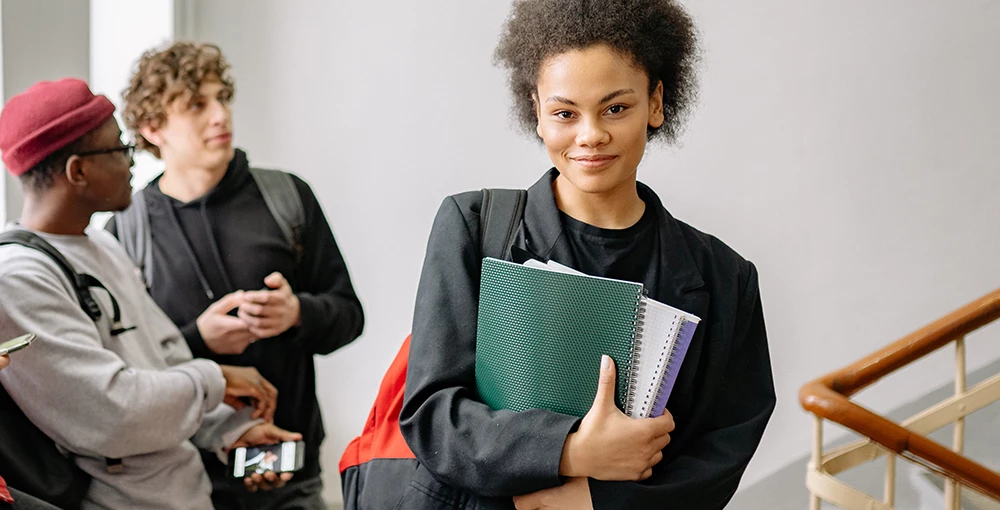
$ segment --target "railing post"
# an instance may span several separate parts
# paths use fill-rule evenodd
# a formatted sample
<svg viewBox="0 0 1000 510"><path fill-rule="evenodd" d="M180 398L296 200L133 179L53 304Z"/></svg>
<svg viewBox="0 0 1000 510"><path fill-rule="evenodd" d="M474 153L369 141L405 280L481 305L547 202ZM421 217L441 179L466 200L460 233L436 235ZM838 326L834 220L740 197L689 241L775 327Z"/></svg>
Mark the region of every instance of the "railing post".
<svg viewBox="0 0 1000 510"><path fill-rule="evenodd" d="M966 361L965 338L961 337L955 341L956 357L955 394L961 397L966 391ZM948 510L959 510L961 506L961 485L952 479L946 479L945 492L945 500ZM964 449L964 442L965 418L963 416L956 419L953 428L953 450L961 454ZM965 408L961 407L960 412L965 413Z"/></svg>
<svg viewBox="0 0 1000 510"><path fill-rule="evenodd" d="M886 459L885 497L885 503L891 507L894 507L895 486L896 466L897 455L893 452L887 450Z"/></svg>
<svg viewBox="0 0 1000 510"><path fill-rule="evenodd" d="M818 471L822 469L823 428L823 418L814 415L814 425L813 442L812 457L810 465L811 469ZM821 506L821 499L810 490L810 510L820 510Z"/></svg>

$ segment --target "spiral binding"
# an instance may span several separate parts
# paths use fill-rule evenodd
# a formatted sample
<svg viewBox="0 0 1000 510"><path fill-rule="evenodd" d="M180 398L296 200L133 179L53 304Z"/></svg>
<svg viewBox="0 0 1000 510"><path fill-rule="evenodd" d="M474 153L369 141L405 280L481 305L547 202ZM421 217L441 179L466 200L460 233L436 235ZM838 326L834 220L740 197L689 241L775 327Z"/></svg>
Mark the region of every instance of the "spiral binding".
<svg viewBox="0 0 1000 510"><path fill-rule="evenodd" d="M682 337L685 331L685 328L689 326L690 322L681 318L680 320L681 324L676 329L674 337L671 343L676 344L677 340ZM676 346L670 350L664 371L666 375L673 367L673 363L676 357L678 350Z"/></svg>
<svg viewBox="0 0 1000 510"><path fill-rule="evenodd" d="M632 330L634 339L630 353L631 362L627 382L627 389L625 403L625 414L631 416L634 409L636 394L636 388L638 384L638 375L637 371L638 361L642 351L642 343L648 293L647 289L643 288L641 294L633 320L633 325Z"/></svg>
<svg viewBox="0 0 1000 510"><path fill-rule="evenodd" d="M669 350L668 356L661 380L661 383L667 379L674 367L674 363L677 357L678 350L676 344L679 339L683 337L687 327L694 323L689 321L682 317L679 319L680 323L675 329L674 337L672 338L670 344L674 347ZM657 391L652 403L652 407L657 407L661 399L666 395L659 395L662 385Z"/></svg>

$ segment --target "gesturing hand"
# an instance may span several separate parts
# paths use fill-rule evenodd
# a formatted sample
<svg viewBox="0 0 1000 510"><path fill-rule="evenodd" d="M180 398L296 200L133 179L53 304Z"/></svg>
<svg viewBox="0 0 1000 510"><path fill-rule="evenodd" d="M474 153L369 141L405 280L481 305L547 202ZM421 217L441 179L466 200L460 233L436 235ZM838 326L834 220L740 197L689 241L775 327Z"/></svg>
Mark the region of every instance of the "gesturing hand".
<svg viewBox="0 0 1000 510"><path fill-rule="evenodd" d="M253 401L254 411L252 415L254 419L260 418L268 422L273 422L274 415L278 393L277 389L258 372L256 368L222 365L221 368L226 382L225 397L224 401L235 408L240 409L246 405L239 398L246 397Z"/></svg>
<svg viewBox="0 0 1000 510"><path fill-rule="evenodd" d="M597 392L591 408L581 422L578 431L570 434L565 442L560 467L560 475L576 477L580 476L609 481L633 481L646 479L652 475L652 469L662 458L662 451L670 441L670 432L675 428L672 416L668 413L656 418L633 419L621 412L614 404L616 373L614 364L610 357L603 355Z"/></svg>
<svg viewBox="0 0 1000 510"><path fill-rule="evenodd" d="M279 272L273 272L265 278L264 283L270 290L248 291L244 293L243 303L239 305L238 317L248 326L250 332L260 338L268 338L280 335L292 327L300 324L300 303L287 281Z"/></svg>
<svg viewBox="0 0 1000 510"><path fill-rule="evenodd" d="M247 324L241 319L228 315L228 312L243 304L245 295L244 291L238 291L227 295L212 304L200 315L196 321L197 328L207 347L216 354L241 354L247 347L251 343L261 337L253 334Z"/></svg>

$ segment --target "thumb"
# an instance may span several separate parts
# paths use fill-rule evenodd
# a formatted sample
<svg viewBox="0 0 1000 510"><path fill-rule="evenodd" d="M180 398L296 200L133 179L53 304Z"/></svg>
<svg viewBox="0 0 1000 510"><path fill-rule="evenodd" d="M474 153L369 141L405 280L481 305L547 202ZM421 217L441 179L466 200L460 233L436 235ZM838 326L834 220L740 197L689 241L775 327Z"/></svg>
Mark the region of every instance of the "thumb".
<svg viewBox="0 0 1000 510"><path fill-rule="evenodd" d="M300 433L292 432L282 429L276 426L272 426L271 435L273 438L279 441L298 441L302 440L302 436Z"/></svg>
<svg viewBox="0 0 1000 510"><path fill-rule="evenodd" d="M616 387L616 370L613 359L606 355L602 355L601 362L601 367L598 381L598 385L592 408L615 407L614 403Z"/></svg>
<svg viewBox="0 0 1000 510"><path fill-rule="evenodd" d="M229 294L220 299L209 306L206 312L216 314L225 314L241 305L244 298L244 291L240 290Z"/></svg>
<svg viewBox="0 0 1000 510"><path fill-rule="evenodd" d="M264 279L264 282L266 286L272 289L278 289L286 284L286 280L280 272L273 272Z"/></svg>

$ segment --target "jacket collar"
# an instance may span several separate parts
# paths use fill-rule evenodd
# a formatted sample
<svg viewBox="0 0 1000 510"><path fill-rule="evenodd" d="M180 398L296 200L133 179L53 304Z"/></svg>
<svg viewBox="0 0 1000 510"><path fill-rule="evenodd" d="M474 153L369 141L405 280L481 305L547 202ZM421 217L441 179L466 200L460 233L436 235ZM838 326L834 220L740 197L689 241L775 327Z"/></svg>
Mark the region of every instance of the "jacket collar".
<svg viewBox="0 0 1000 510"><path fill-rule="evenodd" d="M654 208L657 213L660 244L659 248L660 260L650 262L660 264L654 298L666 302L675 301L683 295L704 286L704 281L681 229L680 223L670 215L652 189L637 181L638 192L646 201L646 206ZM553 167L528 189L523 223L515 241L516 245L545 260L552 259L574 267L577 263L570 246L564 235L563 227L552 189L552 183L560 173Z"/></svg>

